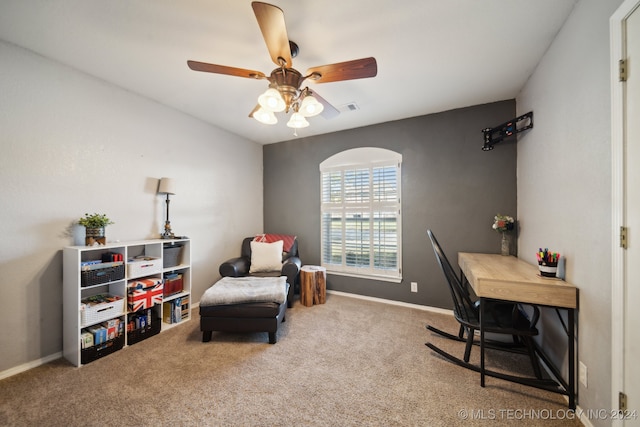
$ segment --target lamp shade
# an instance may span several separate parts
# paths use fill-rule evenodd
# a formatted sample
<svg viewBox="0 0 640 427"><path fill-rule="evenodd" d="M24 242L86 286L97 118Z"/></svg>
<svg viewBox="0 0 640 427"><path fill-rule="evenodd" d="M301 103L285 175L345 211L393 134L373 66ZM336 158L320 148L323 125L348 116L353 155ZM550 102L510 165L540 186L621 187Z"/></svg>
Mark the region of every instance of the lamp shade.
<svg viewBox="0 0 640 427"><path fill-rule="evenodd" d="M277 119L274 114L273 112L265 110L265 109L261 107L252 113L252 117L258 121L259 122L265 124L273 124L277 123Z"/></svg>
<svg viewBox="0 0 640 427"><path fill-rule="evenodd" d="M291 117L288 123L287 124L288 127L296 129L301 128L308 127L309 123L301 113L297 112L295 112Z"/></svg>
<svg viewBox="0 0 640 427"><path fill-rule="evenodd" d="M311 117L315 116L319 114L323 111L324 107L314 96L308 95L302 101L299 111L303 116L307 117Z"/></svg>
<svg viewBox="0 0 640 427"><path fill-rule="evenodd" d="M158 193L161 194L168 194L172 195L176 194L175 192L175 188L173 180L170 178L166 178L164 177L160 179L160 180L158 188Z"/></svg>
<svg viewBox="0 0 640 427"><path fill-rule="evenodd" d="M268 88L263 94L258 97L258 102L262 108L268 111L275 112L279 112L283 111L286 107L285 101L279 91L273 88Z"/></svg>

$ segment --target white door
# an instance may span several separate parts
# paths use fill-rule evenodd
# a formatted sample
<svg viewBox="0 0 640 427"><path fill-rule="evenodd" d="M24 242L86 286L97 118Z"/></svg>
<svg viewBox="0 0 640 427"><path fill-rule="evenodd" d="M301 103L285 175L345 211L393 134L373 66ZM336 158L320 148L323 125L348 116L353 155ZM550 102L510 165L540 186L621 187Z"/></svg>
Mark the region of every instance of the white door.
<svg viewBox="0 0 640 427"><path fill-rule="evenodd" d="M627 79L624 90L626 97L626 105L624 106L625 132L624 144L625 148L624 171L624 195L625 199L624 222L628 230L628 245L624 255L624 298L625 302L624 317L624 392L627 396L627 409L640 411L640 262L640 10L636 9L626 20L626 61ZM640 413L636 413L638 417L634 422L629 420L625 425L640 425Z"/></svg>
<svg viewBox="0 0 640 427"><path fill-rule="evenodd" d="M612 232L612 355L612 409L619 409L619 394L624 392L629 419L612 418L612 426L640 426L640 306L640 210L640 0L625 0L610 19L611 28L612 128ZM623 226L628 229L627 248L623 249L618 234ZM618 63L621 59L625 60L626 80L620 78Z"/></svg>

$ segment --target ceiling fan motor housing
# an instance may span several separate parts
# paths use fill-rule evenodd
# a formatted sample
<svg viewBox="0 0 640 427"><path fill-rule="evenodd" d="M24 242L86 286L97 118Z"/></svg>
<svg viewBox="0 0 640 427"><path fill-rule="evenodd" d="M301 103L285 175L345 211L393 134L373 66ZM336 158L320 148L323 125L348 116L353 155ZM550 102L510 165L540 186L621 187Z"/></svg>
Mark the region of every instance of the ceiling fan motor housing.
<svg viewBox="0 0 640 427"><path fill-rule="evenodd" d="M285 110L289 112L292 108L297 114L304 98L308 99L308 104L313 104L318 94L314 91L315 97L310 96L312 92L307 89L299 90L303 80L308 79L316 83L323 83L373 77L377 74L377 64L375 58L371 57L336 63L310 68L305 76L293 68L291 59L297 56L299 52L298 44L288 39L283 11L277 6L254 0L251 4L272 61L278 66L269 77L259 71L188 60L187 64L190 69L197 71L221 74L254 79L268 79L270 83L270 88L279 93L266 91L259 98L259 105L270 113L268 125L276 122L275 117L272 113ZM315 106L306 112L308 118L316 114L312 111L332 111L334 116L339 113L337 109L322 99L322 107ZM269 109L269 102L278 104L278 109ZM256 118L254 110L249 116ZM326 110L324 106L331 107ZM284 102L285 108L281 109ZM260 98L264 98L262 103Z"/></svg>
<svg viewBox="0 0 640 427"><path fill-rule="evenodd" d="M293 103L297 100L298 90L304 78L300 72L292 68L278 68L273 70L270 76L269 80L271 83L276 85L276 89L280 92L285 102L287 112Z"/></svg>

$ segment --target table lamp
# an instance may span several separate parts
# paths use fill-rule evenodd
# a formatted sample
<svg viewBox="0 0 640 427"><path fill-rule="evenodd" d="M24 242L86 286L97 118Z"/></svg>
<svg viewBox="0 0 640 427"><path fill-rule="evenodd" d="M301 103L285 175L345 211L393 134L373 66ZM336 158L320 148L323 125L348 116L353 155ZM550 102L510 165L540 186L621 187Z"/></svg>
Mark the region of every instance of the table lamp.
<svg viewBox="0 0 640 427"><path fill-rule="evenodd" d="M166 194L166 218L164 228L164 233L162 233L160 237L163 239L171 239L175 238L174 233L172 232L169 218L169 214L170 196L175 194L175 190L173 180L169 178L164 177L160 179L158 189L158 194Z"/></svg>

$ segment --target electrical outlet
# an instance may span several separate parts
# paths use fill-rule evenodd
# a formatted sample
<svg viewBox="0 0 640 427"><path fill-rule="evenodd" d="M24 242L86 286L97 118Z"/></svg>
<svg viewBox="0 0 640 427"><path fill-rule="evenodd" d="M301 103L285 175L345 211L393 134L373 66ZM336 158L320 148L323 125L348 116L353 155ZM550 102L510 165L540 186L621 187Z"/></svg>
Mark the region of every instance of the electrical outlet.
<svg viewBox="0 0 640 427"><path fill-rule="evenodd" d="M418 292L417 283L418 282L411 282L411 292Z"/></svg>
<svg viewBox="0 0 640 427"><path fill-rule="evenodd" d="M587 380L587 368L585 364L581 361L579 363L579 380L582 385L586 388L588 383Z"/></svg>

